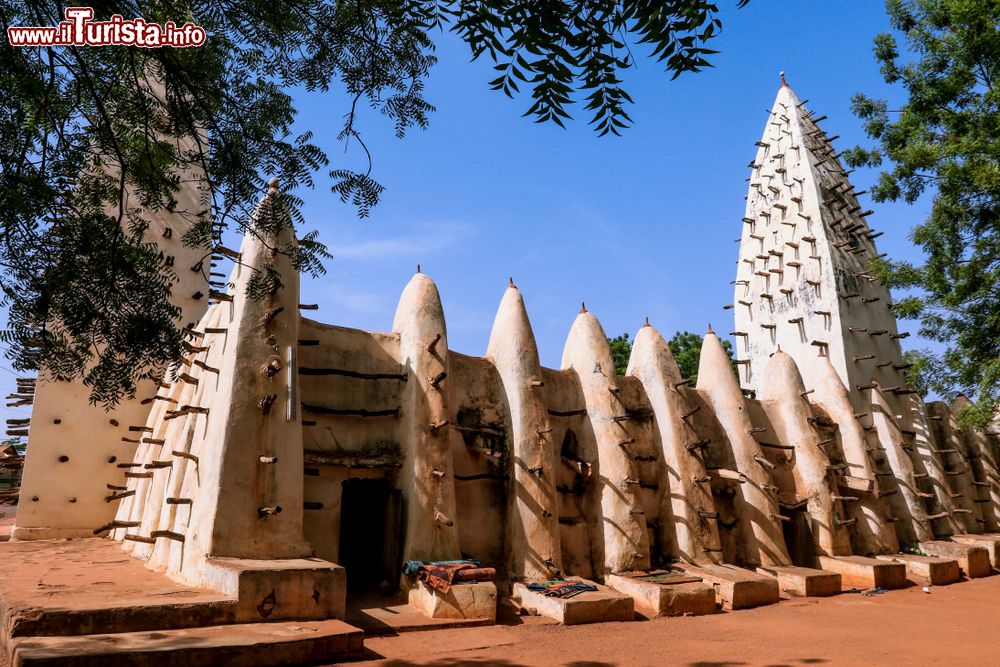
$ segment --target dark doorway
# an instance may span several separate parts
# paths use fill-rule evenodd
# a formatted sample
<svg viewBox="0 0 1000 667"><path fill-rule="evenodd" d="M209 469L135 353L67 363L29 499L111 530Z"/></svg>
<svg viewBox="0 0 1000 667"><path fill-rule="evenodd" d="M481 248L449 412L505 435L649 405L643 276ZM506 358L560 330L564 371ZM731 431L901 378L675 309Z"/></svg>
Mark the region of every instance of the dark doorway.
<svg viewBox="0 0 1000 667"><path fill-rule="evenodd" d="M805 503L796 508L782 507L781 512L791 520L782 522L784 538L792 563L797 566L815 568L817 564L817 558L811 525L811 516L806 510Z"/></svg>
<svg viewBox="0 0 1000 667"><path fill-rule="evenodd" d="M384 593L395 592L399 580L400 527L401 493L391 487L388 479L350 479L343 482L339 547L339 560L346 570L349 591L379 590Z"/></svg>

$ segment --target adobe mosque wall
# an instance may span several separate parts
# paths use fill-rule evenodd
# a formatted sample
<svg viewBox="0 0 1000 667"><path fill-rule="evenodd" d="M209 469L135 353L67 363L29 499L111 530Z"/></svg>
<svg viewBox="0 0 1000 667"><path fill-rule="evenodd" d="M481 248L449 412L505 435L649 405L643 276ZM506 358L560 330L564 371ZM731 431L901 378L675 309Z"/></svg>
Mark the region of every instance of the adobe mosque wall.
<svg viewBox="0 0 1000 667"><path fill-rule="evenodd" d="M43 374L36 381L19 506L12 539L21 540L87 537L114 517L118 506L107 498L125 484L124 471L119 464L131 461L144 434L141 430L151 410L158 388L157 381L147 380L138 383L135 399L124 399L110 411L90 403L91 389L80 380L65 381ZM208 211L207 193L201 185L204 179L197 168L181 173L174 211L145 211L132 192L126 191L125 208L138 210L149 223L143 235L144 242L155 244L161 251L165 267L172 267L175 278L171 292L171 302L180 309L179 326L192 326L205 312L211 289L222 284L210 285L210 273L215 263L205 248L186 246L181 239L192 222Z"/></svg>
<svg viewBox="0 0 1000 667"><path fill-rule="evenodd" d="M142 439L133 455L121 451L113 490L102 477L76 481L117 511L113 518L95 514L84 528L122 542L131 554L180 581L240 594L240 571L278 570L288 615L343 614L343 599L311 601L309 585L342 575L359 587L396 588L402 561L474 557L497 569L500 586L570 574L600 581L621 572L647 572L676 562L709 574L726 565L757 568L815 567L832 559L890 554L945 536L968 537L995 529L1000 513L997 436L960 431L948 405L925 406L903 382L897 331L885 290L864 274L861 256L875 253L872 239L824 135L788 87L782 86L754 164L736 286L738 378L715 332L705 335L696 386L682 377L663 337L649 322L638 331L625 376L616 376L607 337L596 316L584 307L571 324L559 369L541 366L524 297L512 281L503 293L485 355L472 356L449 350L445 315L435 283L419 270L403 291L390 332L370 332L317 322L300 313L297 272L285 256L268 251L275 243L291 247L295 240L245 238L226 290L217 292L192 331L181 374L165 377L140 428ZM266 265L280 272L282 287L260 302L245 296L250 274ZM62 464L36 456L30 484L43 484ZM104 435L78 451L104 454ZM275 206L273 183L257 215Z"/></svg>

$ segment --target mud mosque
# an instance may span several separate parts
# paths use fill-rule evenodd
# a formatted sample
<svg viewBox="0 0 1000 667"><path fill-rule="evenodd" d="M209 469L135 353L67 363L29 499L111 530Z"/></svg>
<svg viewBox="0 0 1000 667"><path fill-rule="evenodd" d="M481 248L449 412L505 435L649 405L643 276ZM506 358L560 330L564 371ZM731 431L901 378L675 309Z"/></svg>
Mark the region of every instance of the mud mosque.
<svg viewBox="0 0 1000 667"><path fill-rule="evenodd" d="M607 338L596 316L583 307L570 327L559 369L541 367L524 299L513 281L503 293L484 356L450 350L445 316L434 281L418 271L403 290L390 332L361 331L309 318L314 306L299 303L297 270L279 249L296 239L246 237L238 251L217 247L207 279L196 250L182 246L172 217L158 213L147 233L173 260L189 345L180 367L111 414L88 405L87 390L79 383L38 380L16 527L6 549L36 570L0 574L2 642L14 666L72 655L81 666L127 653L138 664L205 664L253 643L255 664L283 664L348 656L361 650L364 635L402 622L413 627L493 623L499 604L571 624L730 610L774 603L782 596L830 596L846 589L897 588L915 576L937 586L988 575L1000 564L1000 440L993 434L960 430L953 405L924 402L905 380L899 333L887 289L866 270L880 233L874 230L819 118L782 82L750 168L732 305L738 378L715 331L705 333L696 385L682 376L662 335L648 322L638 331L625 376L616 376ZM250 276L267 265L280 273L282 287L262 300L245 296ZM100 569L106 594L89 597L60 563ZM282 215L274 181L255 215ZM37 596L36 585L63 586L51 596Z"/></svg>

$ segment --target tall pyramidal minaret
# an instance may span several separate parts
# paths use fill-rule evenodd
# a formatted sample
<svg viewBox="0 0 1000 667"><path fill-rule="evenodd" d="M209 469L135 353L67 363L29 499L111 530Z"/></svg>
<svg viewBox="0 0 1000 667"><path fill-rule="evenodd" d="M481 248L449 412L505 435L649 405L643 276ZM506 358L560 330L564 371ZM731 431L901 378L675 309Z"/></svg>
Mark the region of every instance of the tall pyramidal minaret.
<svg viewBox="0 0 1000 667"><path fill-rule="evenodd" d="M127 480L144 473L132 470L131 462L139 445L147 445L153 440L144 426L158 393L159 381L140 380L135 398L126 397L110 411L90 403L91 388L80 377L65 381L42 371L35 384L26 457L15 527L12 532L13 540L62 539L94 536L96 530L112 521L118 508L112 498L126 487ZM194 327L224 283L212 280L215 262L224 259L207 246L186 244L183 238L193 223L209 216L212 203L204 170L197 164L185 164L172 173L178 180L173 209L147 206L130 185L124 190L123 210L137 213L146 224L142 242L156 246L166 273L171 273L170 302L180 310L177 327ZM197 145L195 137L162 135L159 140L176 142L178 156L192 155ZM162 85L152 72L144 80L151 97L165 99ZM120 173L112 162L105 160L100 169L117 178ZM108 205L104 213L113 218L119 216L119 208ZM152 107L165 115L162 101Z"/></svg>
<svg viewBox="0 0 1000 667"><path fill-rule="evenodd" d="M783 77L753 162L742 229L733 303L737 357L742 388L759 392L768 357L779 348L796 360L808 391L820 380L819 355L826 355L845 385L863 425L871 425L872 395L875 386L882 391L900 429L908 436L915 467L926 472L925 490L934 494L928 502L928 514L943 517L935 522L935 533L947 535L958 529L952 522L953 497L931 441L922 400L906 383L899 340L908 334L899 334L888 291L868 270L870 260L879 255L873 240L882 234L869 227L867 220L872 211L865 210L841 163L830 136L819 125L825 116L815 116L795 94Z"/></svg>

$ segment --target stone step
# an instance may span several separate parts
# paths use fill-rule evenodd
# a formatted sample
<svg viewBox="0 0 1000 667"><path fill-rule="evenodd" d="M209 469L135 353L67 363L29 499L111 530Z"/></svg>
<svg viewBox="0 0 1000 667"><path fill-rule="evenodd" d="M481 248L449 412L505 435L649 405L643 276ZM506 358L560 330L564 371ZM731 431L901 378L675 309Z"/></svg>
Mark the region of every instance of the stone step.
<svg viewBox="0 0 1000 667"><path fill-rule="evenodd" d="M882 555L876 556L877 559L893 562L902 562L905 566L908 574L925 579L932 585L947 585L961 580L961 573L958 561L954 559L901 553L902 554Z"/></svg>
<svg viewBox="0 0 1000 667"><path fill-rule="evenodd" d="M27 637L15 639L9 649L10 667L103 667L114 664L136 667L210 667L224 664L228 667L264 667L334 661L359 657L363 648L363 631L339 620L255 623L213 626L187 629L73 636Z"/></svg>
<svg viewBox="0 0 1000 667"><path fill-rule="evenodd" d="M408 593L408 603L430 619L477 620L485 624L495 623L497 606L497 589L492 581L486 582L466 582L451 585L447 593L443 593L420 582L414 582Z"/></svg>
<svg viewBox="0 0 1000 667"><path fill-rule="evenodd" d="M818 556L820 566L823 570L840 574L842 579L842 586L846 588L859 588L864 589L875 588L894 589L907 586L906 567L903 563L886 561L862 556Z"/></svg>
<svg viewBox="0 0 1000 667"><path fill-rule="evenodd" d="M956 542L980 546L986 549L989 555L992 565L994 569L1000 569L1000 534L992 533L984 534L963 534L955 535L950 538Z"/></svg>
<svg viewBox="0 0 1000 667"><path fill-rule="evenodd" d="M764 566L756 568L758 573L772 576L777 579L780 590L794 596L811 597L822 597L840 594L842 587L842 579L840 574L812 568L793 566Z"/></svg>
<svg viewBox="0 0 1000 667"><path fill-rule="evenodd" d="M494 624L495 620L481 619L433 618L404 601L380 599L370 599L366 595L356 607L354 602L348 606L345 620L350 624L363 630L366 638L385 635L396 635L406 632L485 626Z"/></svg>
<svg viewBox="0 0 1000 667"><path fill-rule="evenodd" d="M70 541L45 541L0 543L0 556L5 564L0 570L0 644L7 645L11 637L88 635L99 633L122 633L223 625L237 622L238 600L219 592L184 585L146 568L142 561L122 552L120 543L95 538Z"/></svg>
<svg viewBox="0 0 1000 667"><path fill-rule="evenodd" d="M929 555L956 559L964 575L969 578L976 578L988 576L992 571L989 554L986 548L972 544L939 540L918 543L920 550Z"/></svg>
<svg viewBox="0 0 1000 667"><path fill-rule="evenodd" d="M755 607L774 603L780 601L780 592L777 579L732 565L684 565L679 568L689 574L700 577L715 588L717 601L725 610L731 610Z"/></svg>
<svg viewBox="0 0 1000 667"><path fill-rule="evenodd" d="M332 618L343 619L346 612L346 570L342 566L316 558L286 559L250 559L223 557L209 557L206 562L202 576L208 586L237 600L236 623L287 620L320 620Z"/></svg>
<svg viewBox="0 0 1000 667"><path fill-rule="evenodd" d="M539 592L530 591L524 583L514 583L511 597L524 609L533 609L539 614L556 620L565 625L570 625L611 621L631 621L635 619L633 599L611 588L577 577L568 578L597 586L598 590L580 593L572 597L566 598L548 597Z"/></svg>
<svg viewBox="0 0 1000 667"><path fill-rule="evenodd" d="M632 598L637 611L647 617L712 614L716 611L716 594L713 586L703 582L700 577L687 576L683 573L675 572L661 573L628 573L607 575L605 581L608 586Z"/></svg>
<svg viewBox="0 0 1000 667"><path fill-rule="evenodd" d="M91 592L89 599L81 600L68 599L65 606L31 606L19 604L9 604L6 598L0 599L0 617L5 622L0 629L0 642L10 637L86 635L101 632L122 633L221 625L237 622L237 601L220 597L216 600L190 602L155 599L104 600L93 600L96 596Z"/></svg>

